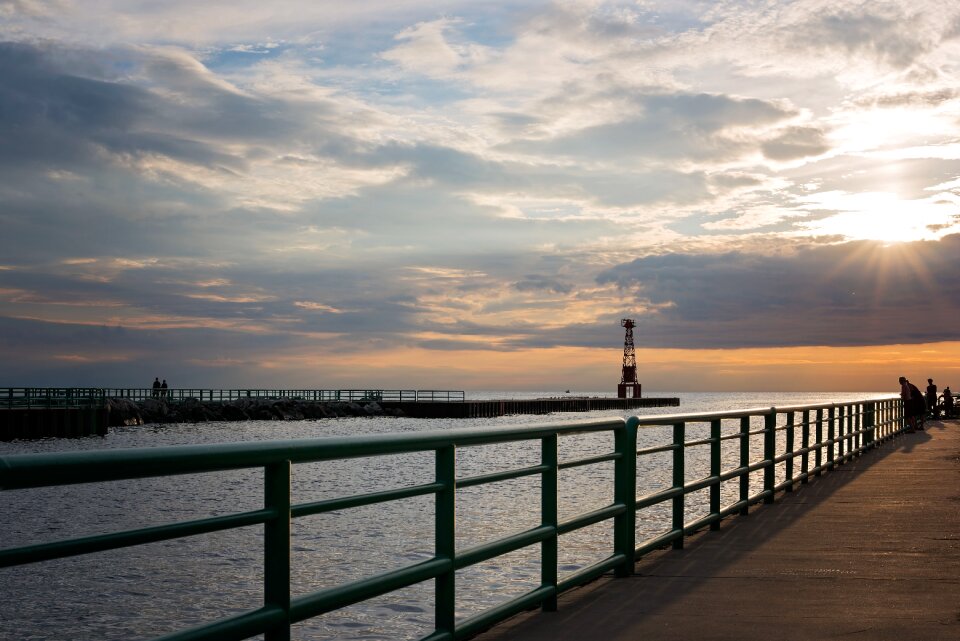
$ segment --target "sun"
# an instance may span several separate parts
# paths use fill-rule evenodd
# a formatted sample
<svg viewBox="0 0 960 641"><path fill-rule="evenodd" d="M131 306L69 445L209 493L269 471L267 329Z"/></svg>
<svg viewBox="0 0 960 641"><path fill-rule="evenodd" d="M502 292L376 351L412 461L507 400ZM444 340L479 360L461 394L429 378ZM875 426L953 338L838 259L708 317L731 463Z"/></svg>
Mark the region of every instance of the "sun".
<svg viewBox="0 0 960 641"><path fill-rule="evenodd" d="M805 197L806 204L802 208L812 211L832 211L837 213L801 224L802 235L838 235L850 240L872 240L890 243L925 240L935 240L949 233L960 231L960 208L955 200L939 196L922 199L904 200L894 193L876 192L851 194L845 192L833 191L809 195Z"/></svg>

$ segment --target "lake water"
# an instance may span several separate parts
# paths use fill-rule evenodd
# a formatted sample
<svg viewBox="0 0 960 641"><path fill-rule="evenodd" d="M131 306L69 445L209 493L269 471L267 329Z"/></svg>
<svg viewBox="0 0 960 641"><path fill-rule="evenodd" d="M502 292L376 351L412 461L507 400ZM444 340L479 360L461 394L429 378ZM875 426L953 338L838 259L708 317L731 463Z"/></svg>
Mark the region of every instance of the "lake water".
<svg viewBox="0 0 960 641"><path fill-rule="evenodd" d="M255 527L0 570L0 639L14 641L127 641L150 638L261 606L262 602L262 528ZM262 507L262 474L256 470L0 492L0 547L9 547L250 510ZM431 558L433 551L433 496L297 519L293 526L293 594L303 594ZM287 422L261 421L140 426L112 429L109 436L0 443L0 455L373 434L456 428L578 421L616 415L606 411L474 419L348 418ZM418 639L433 630L433 583L427 582L297 625L293 639ZM292 487L296 503L433 481L432 452L294 466ZM457 547L463 549L539 525L539 476L457 491ZM532 547L457 572L458 618L468 617L539 585L539 546ZM684 413L845 401L886 396L890 393L647 393L651 396L678 396L681 407L644 409L643 414ZM613 463L561 471L559 485L561 520L611 503ZM539 448L525 443L458 449L458 478L532 464L539 461ZM612 549L612 525L608 521L560 538L561 577L607 557ZM613 450L610 434L568 436L560 440L561 461ZM669 459L659 455L638 461L638 495L670 486ZM669 513L665 506L646 510L638 518L638 541L668 529ZM468 399L565 396L559 392L484 392L468 392ZM688 454L687 477L692 480L706 475L707 451ZM638 435L639 447L669 442L669 428L651 428ZM736 466L737 441L725 442L725 467ZM736 486L726 483L723 504L736 500ZM688 439L706 434L706 426L690 425ZM755 441L752 459L761 458L761 441ZM689 511L688 521L704 512ZM577 391L572 395L608 395Z"/></svg>

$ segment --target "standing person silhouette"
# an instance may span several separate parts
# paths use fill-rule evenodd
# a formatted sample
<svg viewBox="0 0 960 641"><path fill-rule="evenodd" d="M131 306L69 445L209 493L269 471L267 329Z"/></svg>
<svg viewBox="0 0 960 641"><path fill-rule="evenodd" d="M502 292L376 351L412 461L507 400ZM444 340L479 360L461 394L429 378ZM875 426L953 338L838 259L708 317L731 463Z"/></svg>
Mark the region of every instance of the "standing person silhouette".
<svg viewBox="0 0 960 641"><path fill-rule="evenodd" d="M923 430L921 420L925 409L924 397L917 387L908 381L905 377L901 376L899 380L901 387L900 395L903 402L904 412L904 417L908 426L905 431L909 433L913 433L918 429Z"/></svg>
<svg viewBox="0 0 960 641"><path fill-rule="evenodd" d="M926 389L926 407L936 419L938 414L937 405L937 387L933 382L932 378L928 378L928 385Z"/></svg>
<svg viewBox="0 0 960 641"><path fill-rule="evenodd" d="M160 386L160 394L161 398L166 398L167 396L168 385L166 380L165 378Z"/></svg>
<svg viewBox="0 0 960 641"><path fill-rule="evenodd" d="M152 385L153 391L152 396L157 399L160 395L161 384L159 378L160 377L156 377Z"/></svg>

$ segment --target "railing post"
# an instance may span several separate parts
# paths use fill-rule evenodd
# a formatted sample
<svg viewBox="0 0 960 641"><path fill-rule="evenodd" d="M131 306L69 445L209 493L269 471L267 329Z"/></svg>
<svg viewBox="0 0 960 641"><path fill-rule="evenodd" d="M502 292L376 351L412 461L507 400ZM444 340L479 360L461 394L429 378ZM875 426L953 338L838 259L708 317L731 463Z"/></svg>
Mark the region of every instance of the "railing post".
<svg viewBox="0 0 960 641"><path fill-rule="evenodd" d="M683 489L685 482L685 423L681 422L673 425L673 490L679 490L679 494L672 499L672 530L675 532L679 530L680 536L674 540L672 545L673 549L683 549L684 535L683 531L685 516L684 512L685 496Z"/></svg>
<svg viewBox="0 0 960 641"><path fill-rule="evenodd" d="M853 427L855 434L853 442L853 447L856 452L859 457L864 441L864 436L861 430L864 420L864 413L866 404L862 403L856 403L851 407L855 408L854 413L854 425Z"/></svg>
<svg viewBox="0 0 960 641"><path fill-rule="evenodd" d="M785 471L786 479L789 483L786 488L786 492L792 492L794 479L794 458L793 456L795 448L795 413L791 411L787 413L786 434L786 452L790 454L790 457L786 459L785 466Z"/></svg>
<svg viewBox="0 0 960 641"><path fill-rule="evenodd" d="M815 462L817 470L815 474L816 476L820 476L822 472L820 468L823 462L823 422L824 416L822 408L818 408L817 412L815 440L817 445L816 452Z"/></svg>
<svg viewBox="0 0 960 641"><path fill-rule="evenodd" d="M845 445L848 449L847 439L849 438L849 422L846 410L846 406L842 405L838 409L838 431L837 436L838 440L837 444L838 448L837 454L837 458L840 464L844 464L846 455Z"/></svg>
<svg viewBox="0 0 960 641"><path fill-rule="evenodd" d="M546 612L557 611L558 555L558 436L554 434L541 439L541 464L549 468L541 474L541 525L553 528L553 535L541 542L541 586L553 588L553 594L542 602L542 610Z"/></svg>
<svg viewBox="0 0 960 641"><path fill-rule="evenodd" d="M290 491L291 471L291 462L289 460L265 466L265 507L276 511L276 516L264 524L264 606L278 606L286 612L285 622L277 627L266 632L264 636L265 641L291 641L289 619L290 589L291 507Z"/></svg>
<svg viewBox="0 0 960 641"><path fill-rule="evenodd" d="M774 503L775 469L774 461L776 448L775 449L776 421L777 413L775 408L772 407L768 413L764 415L764 503Z"/></svg>
<svg viewBox="0 0 960 641"><path fill-rule="evenodd" d="M749 492L750 480L750 474L747 470L750 464L750 438L749 434L751 425L751 420L749 416L743 416L740 421L740 456L739 467L743 472L740 477L740 500L743 505L740 510L740 515L747 515L749 511L748 503L750 496Z"/></svg>
<svg viewBox="0 0 960 641"><path fill-rule="evenodd" d="M832 471L835 467L835 443L834 443L836 431L835 418L836 414L835 407L831 406L828 410L828 432L829 448L827 454L827 459L828 469Z"/></svg>
<svg viewBox="0 0 960 641"><path fill-rule="evenodd" d="M710 514L717 519L710 524L711 530L720 530L720 524L719 515L721 507L721 489L719 478L721 471L721 422L718 418L711 422L710 428L711 432L710 457L710 476L717 480L710 488Z"/></svg>
<svg viewBox="0 0 960 641"><path fill-rule="evenodd" d="M443 484L444 489L437 492L435 502L435 557L449 559L451 563L450 569L435 579L435 626L437 632L446 632L453 636L455 628L455 571L452 563L455 557L456 449L453 445L437 448L435 466L436 482Z"/></svg>
<svg viewBox="0 0 960 641"><path fill-rule="evenodd" d="M809 440L810 414L810 410L803 410L802 423L803 425L801 437L801 448L803 452L801 456L801 470L802 476L801 483L806 485L809 481Z"/></svg>
<svg viewBox="0 0 960 641"><path fill-rule="evenodd" d="M623 429L615 431L615 450L620 455L615 464L615 502L625 504L626 512L614 518L614 540L615 552L625 556L626 561L615 569L615 576L623 577L632 575L634 570L636 545L636 463L637 455L636 448L638 417L630 417Z"/></svg>

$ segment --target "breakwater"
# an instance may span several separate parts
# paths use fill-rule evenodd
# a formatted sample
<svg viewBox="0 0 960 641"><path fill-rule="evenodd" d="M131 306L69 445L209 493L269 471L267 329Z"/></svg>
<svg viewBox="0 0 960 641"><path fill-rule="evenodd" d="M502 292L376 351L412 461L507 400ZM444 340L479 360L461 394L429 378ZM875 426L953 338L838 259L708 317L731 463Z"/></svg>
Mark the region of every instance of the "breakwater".
<svg viewBox="0 0 960 641"><path fill-rule="evenodd" d="M295 420L374 416L399 416L396 410L386 409L376 402L331 401L323 402L286 398L273 399L263 398L244 398L226 402L214 401L203 401L193 398L174 403L152 398L136 402L126 398L107 398L106 403L109 425L113 427L159 423L190 423L257 420Z"/></svg>
<svg viewBox="0 0 960 641"><path fill-rule="evenodd" d="M537 415L561 412L624 411L641 408L680 406L680 402L678 397L645 398L568 397L554 398L487 400L467 400L456 403L383 402L384 408L400 412L404 415L415 418L485 418L512 415Z"/></svg>
<svg viewBox="0 0 960 641"><path fill-rule="evenodd" d="M249 421L275 421L315 420L348 417L473 418L489 418L513 415L542 415L554 413L603 411L624 412L637 409L679 406L678 397L619 398L590 396L466 400L464 391L440 390L284 390L164 389L140 388L120 389L98 388L0 388L0 440L105 435L109 427L156 424Z"/></svg>

